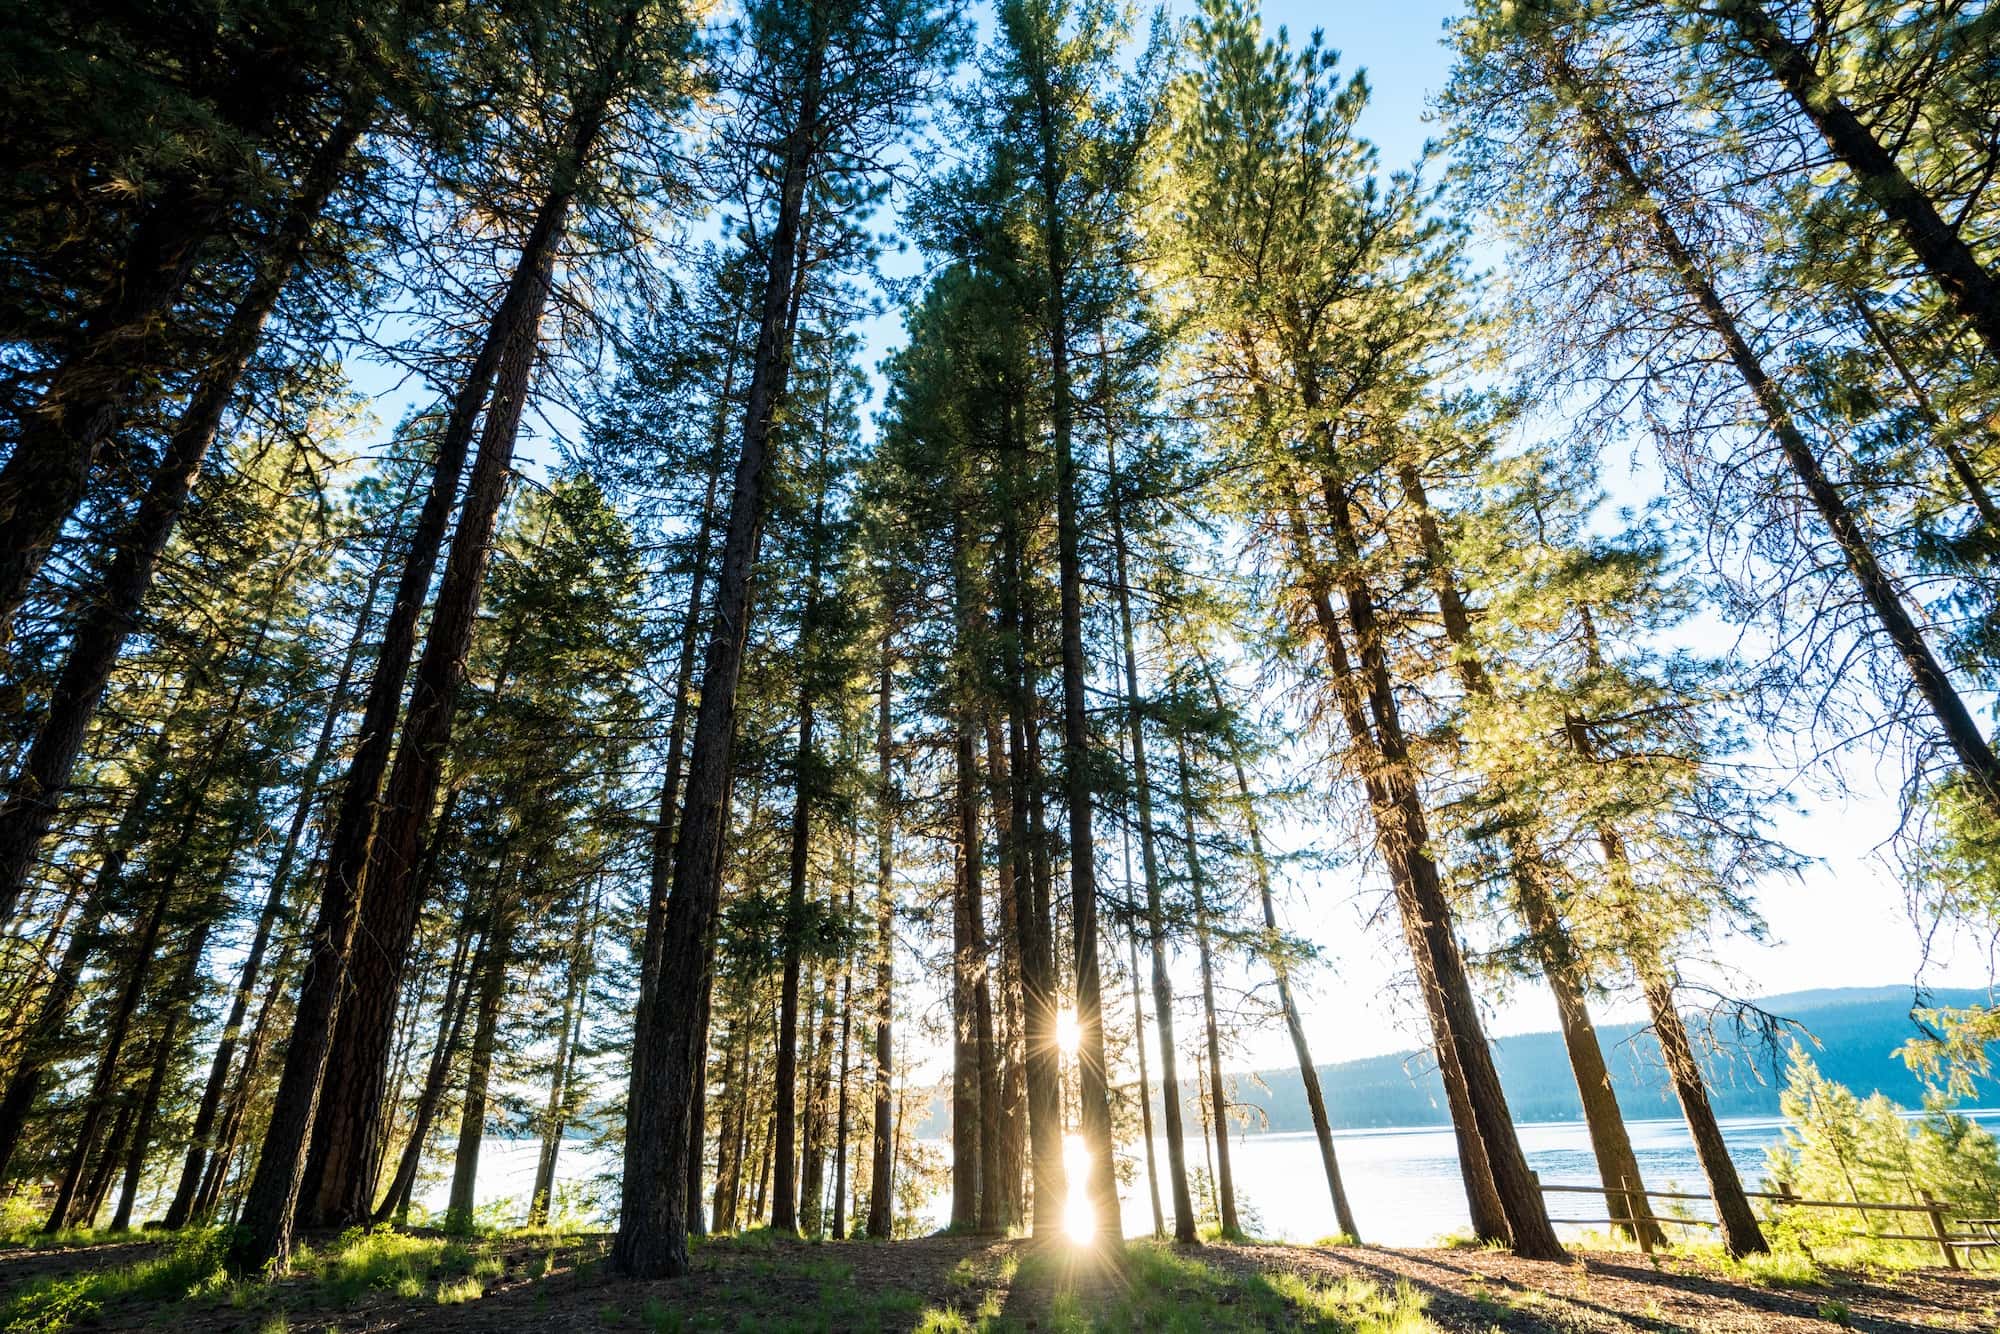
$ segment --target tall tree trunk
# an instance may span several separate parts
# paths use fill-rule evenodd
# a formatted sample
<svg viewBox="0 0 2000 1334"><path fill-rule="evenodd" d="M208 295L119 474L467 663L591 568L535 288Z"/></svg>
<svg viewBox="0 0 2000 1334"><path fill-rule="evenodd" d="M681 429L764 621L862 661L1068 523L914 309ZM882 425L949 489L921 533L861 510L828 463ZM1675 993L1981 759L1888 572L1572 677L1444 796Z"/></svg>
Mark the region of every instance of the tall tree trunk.
<svg viewBox="0 0 2000 1334"><path fill-rule="evenodd" d="M1297 1061L1338 1227L1344 1236L1357 1243L1360 1239L1339 1166L1323 1092L1291 984L1289 964L1282 949L1268 859L1263 842L1256 807L1238 745L1231 734L1227 741L1257 885L1267 942L1265 951L1276 981L1282 1010ZM1226 713L1225 702L1211 663L1197 648L1197 658L1218 714Z"/></svg>
<svg viewBox="0 0 2000 1334"><path fill-rule="evenodd" d="M346 978L346 961L358 924L378 813L378 799L396 731L394 727L424 605L475 428L506 353L532 332L545 302L554 251L565 231L577 171L597 133L581 110L572 120L570 188L552 190L540 207L484 341L454 401L434 457L431 486L411 533L409 551L385 627L328 851L318 918L309 938L299 1000L269 1123L229 1255L239 1272L286 1262L305 1155Z"/></svg>
<svg viewBox="0 0 2000 1334"><path fill-rule="evenodd" d="M1953 309L1975 330L1993 362L2000 362L2000 278L1983 266L1959 229L1939 214L1936 204L1904 171L1894 154L1843 100L1834 81L1821 74L1810 52L1792 39L1759 0L1718 0L1715 8L1760 60L1851 173L1856 188L1877 206L1946 295Z"/></svg>
<svg viewBox="0 0 2000 1334"><path fill-rule="evenodd" d="M1114 442L1107 431L1107 468L1111 495L1109 509L1114 548L1114 569L1122 648L1126 723L1131 756L1145 894L1154 1011L1159 1045L1163 1116L1176 1241L1186 1244L1197 1241L1196 1222L1187 1179L1176 1044L1173 1027L1171 985L1142 707L1136 662L1136 639L1131 608L1127 542L1123 519L1123 500Z"/></svg>
<svg viewBox="0 0 2000 1334"><path fill-rule="evenodd" d="M669 740L649 858L647 927L642 944L638 1014L648 1013L655 1001L662 933L653 924L663 922L670 887L693 673L703 622L704 595L715 516L715 503L720 483L736 367L734 351L740 332L740 313L737 328L732 332L724 379L712 422L709 467L693 553L687 607L681 626ZM690 1231L699 1235L700 1130L690 1136L688 1202ZM712 986L713 943L706 954L711 975L702 999L703 1029L705 1034ZM705 1079L696 1078L696 1098L705 1096ZM693 1126L702 1127L706 1108L690 1118Z"/></svg>
<svg viewBox="0 0 2000 1334"><path fill-rule="evenodd" d="M1018 887L1015 870L1010 777L1003 731L997 719L989 710L984 719L987 748L987 763L996 852L995 865L1001 952L999 1041L1002 1065L1000 1084L1001 1141L996 1188L1001 1201L1001 1228L1011 1228L1023 1221L1023 1178L1027 1148L1024 1023L1022 1009Z"/></svg>
<svg viewBox="0 0 2000 1334"><path fill-rule="evenodd" d="M980 968L973 917L979 892L981 852L972 745L962 703L955 729L955 859L952 904L953 952L951 1002L953 1028L951 1110L951 1228L967 1232L979 1226L983 1112L980 1100L981 1070L975 999Z"/></svg>
<svg viewBox="0 0 2000 1334"><path fill-rule="evenodd" d="M1548 888L1543 853L1530 831L1513 825L1502 832L1515 906L1529 929L1536 956L1556 1001L1560 1026L1612 1220L1636 1241L1643 1227L1648 1247L1666 1245L1665 1233L1657 1224L1632 1220L1650 1216L1650 1206L1626 1191L1643 1190L1643 1181L1586 1002L1582 969L1557 905ZM1445 633L1467 694L1490 700L1494 693L1491 679L1472 639L1471 615L1449 563L1449 554L1418 470L1406 460L1398 469L1405 497L1414 510Z"/></svg>
<svg viewBox="0 0 2000 1334"><path fill-rule="evenodd" d="M446 1218L447 1230L470 1230L474 1218L476 1179L486 1120L486 1111L501 1007L506 991L506 973L512 961L512 935L517 914L510 907L499 910L478 993L475 1031L469 1054L467 1075ZM497 884L495 891L505 897L508 887Z"/></svg>
<svg viewBox="0 0 2000 1334"><path fill-rule="evenodd" d="M1237 1213L1228 1139L1228 1103L1223 1075L1214 993L1211 930L1198 838L1189 763L1184 739L1177 739L1178 771L1187 861L1199 958L1208 1060L1210 1102L1213 1109L1220 1225L1226 1237L1240 1237L1241 1231Z"/></svg>
<svg viewBox="0 0 2000 1334"><path fill-rule="evenodd" d="M427 893L419 874L424 830L432 820L498 520L511 475L512 458L538 355L541 316L553 277L554 254L545 251L535 296L526 305L505 350L408 701L364 873L359 925L345 957L348 982L324 1068L322 1103L340 1115L315 1129L316 1140L324 1133L325 1155L316 1193L300 1197L303 1218L323 1223L359 1224L369 1217L380 1172L379 1149L395 1017L408 951Z"/></svg>
<svg viewBox="0 0 2000 1334"><path fill-rule="evenodd" d="M190 1215L192 1220L206 1219L215 1212L231 1161L237 1148L247 1110L259 1074L264 1046L277 1000L289 991L290 966L294 951L294 943L288 938L281 947L247 1044L232 1091L225 1102L215 1151L211 1156Z"/></svg>
<svg viewBox="0 0 2000 1334"><path fill-rule="evenodd" d="M299 779L298 793L282 848L275 864L249 952L245 957L193 1124L182 1174L164 1222L170 1230L185 1226L193 1216L215 1126L237 1044L284 901L303 836L319 798L321 781L330 758L339 722L345 716L356 667L372 623L377 594L389 571L394 535L414 494L414 488L402 498L384 536L381 555L371 570L353 632L348 640L312 752Z"/></svg>
<svg viewBox="0 0 2000 1334"><path fill-rule="evenodd" d="M100 587L81 597L82 613L43 719L0 812L0 921L12 915L74 770L88 730L120 652L137 619L160 558L270 314L307 249L315 225L373 111L371 106L351 108L322 146L269 245L258 274L237 305L184 412L169 438L138 509L113 539L114 554ZM34 521L18 509L7 526L11 538L0 549L0 638L26 584L9 598L7 554L44 552L75 502L73 497L43 537L27 534ZM33 432L21 441L2 474L25 462ZM77 441L73 447L87 459L97 446ZM12 536L29 537L24 548L16 548Z"/></svg>
<svg viewBox="0 0 2000 1334"><path fill-rule="evenodd" d="M1051 362L1052 430L1055 452L1065 806L1067 810L1076 1009L1079 1037L1077 1057L1079 1114L1088 1163L1086 1188L1100 1245L1115 1252L1122 1244L1102 1017L1102 991L1097 919L1091 743L1087 706L1087 672L1083 642L1078 469L1073 451L1066 238L1053 144L1045 139L1043 147L1044 240L1048 253L1049 284L1047 316Z"/></svg>
<svg viewBox="0 0 2000 1334"><path fill-rule="evenodd" d="M777 1053L772 1227L789 1233L798 1230L798 1183L795 1177L800 987L806 922L806 891L811 843L811 813L818 795L812 658L820 598L819 543L815 540L806 600L799 635L801 665L794 798L790 832L787 891L783 927L783 959ZM824 480L815 507L815 534L824 501Z"/></svg>
<svg viewBox="0 0 2000 1334"><path fill-rule="evenodd" d="M122 1050L148 976L155 949L174 893L172 882L150 882L150 907L125 968L123 981L109 1017L93 1083L85 1099L82 1119L50 1209L45 1231L57 1232L75 1224L79 1192L87 1163L115 1087Z"/></svg>
<svg viewBox="0 0 2000 1334"><path fill-rule="evenodd" d="M720 847L736 698L749 622L751 582L765 506L766 475L773 415L784 394L790 363L790 315L796 286L808 180L819 143L819 103L827 40L818 7L813 8L799 107L784 142L778 215L768 243L766 279L739 457L729 509L669 898L659 919L648 921L648 934L661 930L662 949L648 951L660 974L651 1006L637 1017L627 1110L627 1131L619 1226L611 1251L614 1269L634 1277L661 1277L688 1272L686 1172L665 1167L683 1163L688 1151L702 962L713 930L720 895Z"/></svg>
<svg viewBox="0 0 2000 1334"><path fill-rule="evenodd" d="M1839 549L1851 577L1925 702L1955 757L1974 783L1991 816L2000 816L2000 760L1931 649L1895 582L1879 562L1863 526L1823 468L1780 387L1772 379L1733 314L1683 238L1652 185L1633 160L1613 116L1584 90L1575 72L1559 53L1550 53L1550 80L1578 109L1589 144L1650 227L1664 259L1699 310L1761 410L1774 439ZM1985 310L2000 321L2000 308L1988 300Z"/></svg>
<svg viewBox="0 0 2000 1334"><path fill-rule="evenodd" d="M876 794L877 842L874 1063L872 1137L867 1236L880 1240L891 1237L893 1218L893 1161L891 1128L895 886L893 881L896 798L892 769L893 740L892 713L894 655L891 632L884 629L877 686L878 703L876 740L877 774Z"/></svg>
<svg viewBox="0 0 2000 1334"><path fill-rule="evenodd" d="M1347 576L1345 598L1363 659L1365 682L1350 663L1341 626L1330 599L1331 581L1320 564L1295 501L1290 515L1342 716L1355 746L1381 849L1431 1021L1439 1066L1454 1113L1474 1226L1481 1236L1505 1236L1524 1258L1559 1260L1565 1258L1519 1144L1477 1012L1447 903L1427 848L1427 823L1407 753L1369 589L1359 577L1358 549L1340 488L1328 479L1328 517Z"/></svg>

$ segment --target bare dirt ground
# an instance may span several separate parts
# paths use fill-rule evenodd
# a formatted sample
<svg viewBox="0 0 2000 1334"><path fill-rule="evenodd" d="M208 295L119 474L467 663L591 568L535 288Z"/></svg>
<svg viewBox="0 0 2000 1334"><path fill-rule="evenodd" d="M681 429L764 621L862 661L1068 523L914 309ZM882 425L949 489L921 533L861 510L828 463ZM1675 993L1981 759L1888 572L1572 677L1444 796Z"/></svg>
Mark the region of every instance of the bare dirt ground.
<svg viewBox="0 0 2000 1334"><path fill-rule="evenodd" d="M1152 1291L1137 1295L1129 1272L1023 1242L940 1237L893 1243L724 1242L699 1249L695 1273L677 1280L639 1283L610 1274L603 1262L607 1238L590 1235L559 1239L497 1236L477 1244L483 1270L476 1296L441 1305L442 1278L418 1295L385 1290L341 1294L305 1277L163 1302L134 1298L111 1304L73 1327L116 1330L169 1329L184 1334L230 1331L455 1331L896 1330L1343 1329L1345 1322L1235 1296L1288 1274L1318 1289L1364 1281L1390 1293L1402 1285L1422 1298L1430 1325L1454 1334L1696 1331L1735 1334L1852 1328L1879 1331L2000 1331L2000 1273L1923 1270L1876 1275L1837 1273L1806 1289L1772 1289L1733 1281L1699 1260L1590 1252L1565 1265L1522 1261L1499 1251L1213 1245L1170 1252L1173 1263L1144 1266ZM161 1251L159 1242L139 1242L61 1249L0 1251L0 1299L36 1280L131 1264Z"/></svg>

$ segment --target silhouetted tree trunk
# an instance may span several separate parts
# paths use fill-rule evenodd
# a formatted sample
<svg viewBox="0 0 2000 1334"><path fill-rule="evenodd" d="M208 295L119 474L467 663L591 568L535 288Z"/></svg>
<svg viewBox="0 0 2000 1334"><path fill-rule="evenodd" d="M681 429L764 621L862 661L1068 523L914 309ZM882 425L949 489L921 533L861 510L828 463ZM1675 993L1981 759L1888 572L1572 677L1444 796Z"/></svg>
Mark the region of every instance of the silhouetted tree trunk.
<svg viewBox="0 0 2000 1334"><path fill-rule="evenodd" d="M1196 1224L1187 1178L1176 1045L1172 1017L1172 997L1143 716L1136 664L1136 641L1131 605L1121 486L1114 442L1107 436L1107 463L1110 491L1109 514L1113 538L1114 570L1121 635L1126 717L1144 882L1154 1011L1159 1044L1163 1115L1176 1240L1184 1244L1197 1241Z"/></svg>
<svg viewBox="0 0 2000 1334"><path fill-rule="evenodd" d="M1836 82L1821 73L1808 49L1793 40L1759 0L1718 0L1712 11L1724 18L1819 132L1830 150L1850 171L1856 188L1877 206L1946 295L1953 309L1974 329L1993 361L2000 362L2000 279L1983 266L1957 226L1943 218L1933 200L1910 179L1892 152L1845 102Z"/></svg>
<svg viewBox="0 0 2000 1334"><path fill-rule="evenodd" d="M718 906L727 768L750 609L751 578L763 519L769 444L774 412L784 395L790 362L790 323L809 175L819 140L819 102L827 40L818 9L814 8L798 108L783 147L778 212L768 242L766 278L740 454L729 509L669 897L660 925L663 948L654 952L660 976L651 1008L636 1019L619 1227L611 1250L614 1269L636 1277L679 1275L688 1271L686 1172L665 1167L683 1163L688 1152L701 971Z"/></svg>
<svg viewBox="0 0 2000 1334"><path fill-rule="evenodd" d="M154 572L271 312L306 252L314 229L372 112L372 106L350 108L322 146L267 248L262 264L214 346L185 410L170 435L138 508L112 540L113 555L100 586L80 596L81 614L42 721L0 812L0 922L12 914L65 793L107 682L151 586ZM39 560L79 497L98 443L88 432L110 427L108 398L85 414L84 433L62 442L67 460L83 465L67 477L66 503L48 511L46 531L34 531L43 520L30 512L52 497L45 477L15 497L0 550L0 640ZM60 428L78 405L60 402L67 389L51 386L57 400L23 419L24 434L0 477L0 516L9 513L7 474L31 467L39 429ZM189 205L197 219L206 206Z"/></svg>
<svg viewBox="0 0 2000 1334"><path fill-rule="evenodd" d="M505 906L497 912L493 934L478 992L474 1035L468 1058L466 1083L446 1219L447 1229L470 1229L474 1217L476 1176L485 1126L488 1097L501 1005L506 993L506 973L512 961L512 937L517 914ZM496 892L506 896L508 886L496 885Z"/></svg>
<svg viewBox="0 0 2000 1334"><path fill-rule="evenodd" d="M109 1015L92 1085L86 1096L82 1118L50 1208L45 1230L55 1233L75 1224L84 1174L115 1087L122 1050L147 979L175 886L170 882L150 882L150 906L125 966L123 980Z"/></svg>
<svg viewBox="0 0 2000 1334"><path fill-rule="evenodd" d="M1027 1149L1027 1133L1020 953L1020 912L1014 853L1010 776L1003 730L990 710L984 717L990 801L996 838L995 869L998 901L1000 964L999 1087L1001 1127L997 1179L993 1184L1001 1204L1000 1228L1011 1228L1023 1221L1023 1178Z"/></svg>
<svg viewBox="0 0 2000 1334"><path fill-rule="evenodd" d="M874 1005L875 1011L872 1137L867 1236L880 1240L892 1234L893 1193L893 1159L891 1129L895 890L893 878L896 800L892 771L893 735L892 724L893 652L891 631L884 629L877 682L876 781L876 836L877 852Z"/></svg>

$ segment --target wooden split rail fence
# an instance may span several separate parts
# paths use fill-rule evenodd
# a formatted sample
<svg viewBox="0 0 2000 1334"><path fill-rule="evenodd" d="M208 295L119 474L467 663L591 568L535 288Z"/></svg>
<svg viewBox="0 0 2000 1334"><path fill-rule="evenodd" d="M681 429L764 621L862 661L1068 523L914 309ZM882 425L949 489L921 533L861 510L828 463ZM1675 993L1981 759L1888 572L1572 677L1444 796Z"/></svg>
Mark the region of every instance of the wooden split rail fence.
<svg viewBox="0 0 2000 1334"><path fill-rule="evenodd" d="M1928 1233L1853 1231L1849 1236L1937 1244L1948 1268L1959 1269L1961 1259L2000 1249L2000 1218L1971 1217L1923 1192L1924 1203L1918 1204L1803 1199L1795 1195L1788 1183L1779 1182L1777 1192L1745 1191L1748 1198L1772 1201L1782 1208L1814 1208L1860 1212L1865 1219L1871 1213L1923 1215L1929 1226ZM1651 1200L1711 1201L1705 1193L1606 1187L1601 1185L1539 1183L1542 1192L1604 1196L1608 1213L1613 1195L1624 1198L1630 1218L1551 1218L1552 1223L1624 1226L1634 1223L1651 1223L1659 1226L1720 1227L1716 1220L1685 1216L1664 1216L1653 1213ZM1651 1232L1643 1227L1632 1228L1643 1250L1650 1253L1654 1246ZM1953 1221L1974 1231L1954 1234L1950 1228Z"/></svg>

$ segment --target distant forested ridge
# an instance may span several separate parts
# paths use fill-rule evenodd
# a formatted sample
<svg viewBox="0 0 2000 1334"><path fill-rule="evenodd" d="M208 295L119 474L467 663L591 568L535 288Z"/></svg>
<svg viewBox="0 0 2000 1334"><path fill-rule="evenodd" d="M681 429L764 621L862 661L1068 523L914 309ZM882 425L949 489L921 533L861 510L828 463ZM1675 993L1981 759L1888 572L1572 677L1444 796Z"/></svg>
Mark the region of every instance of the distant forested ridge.
<svg viewBox="0 0 2000 1334"><path fill-rule="evenodd" d="M1763 998L1755 1003L1769 1013L1798 1022L1822 1045L1813 1058L1826 1075L1864 1095L1877 1090L1905 1107L1921 1106L1924 1086L1893 1052L1918 1032L1910 1016L1912 996L1907 987L1820 989ZM1317 1067L1334 1126L1346 1129L1450 1123L1441 1086L1427 1053L1408 1051ZM1544 1032L1495 1038L1494 1049L1511 1111L1519 1121L1568 1121L1582 1117L1576 1090L1557 1032ZM1725 1015L1714 1023L1708 1065L1716 1111L1725 1116L1777 1115L1783 1082L1784 1043L1771 1050ZM1654 1038L1638 1024L1606 1024L1599 1027L1619 1101L1627 1116L1638 1119L1675 1117L1679 1111ZM1298 1071L1286 1068L1237 1077L1232 1101L1251 1110L1253 1128L1260 1113L1272 1131L1308 1131L1311 1123ZM1927 1004L1953 1008L1984 1002L1983 991L1927 992ZM1973 1103L1988 1104L2000 1090L1989 1080ZM1693 1014L1691 1024L1699 1034L1709 1021Z"/></svg>

